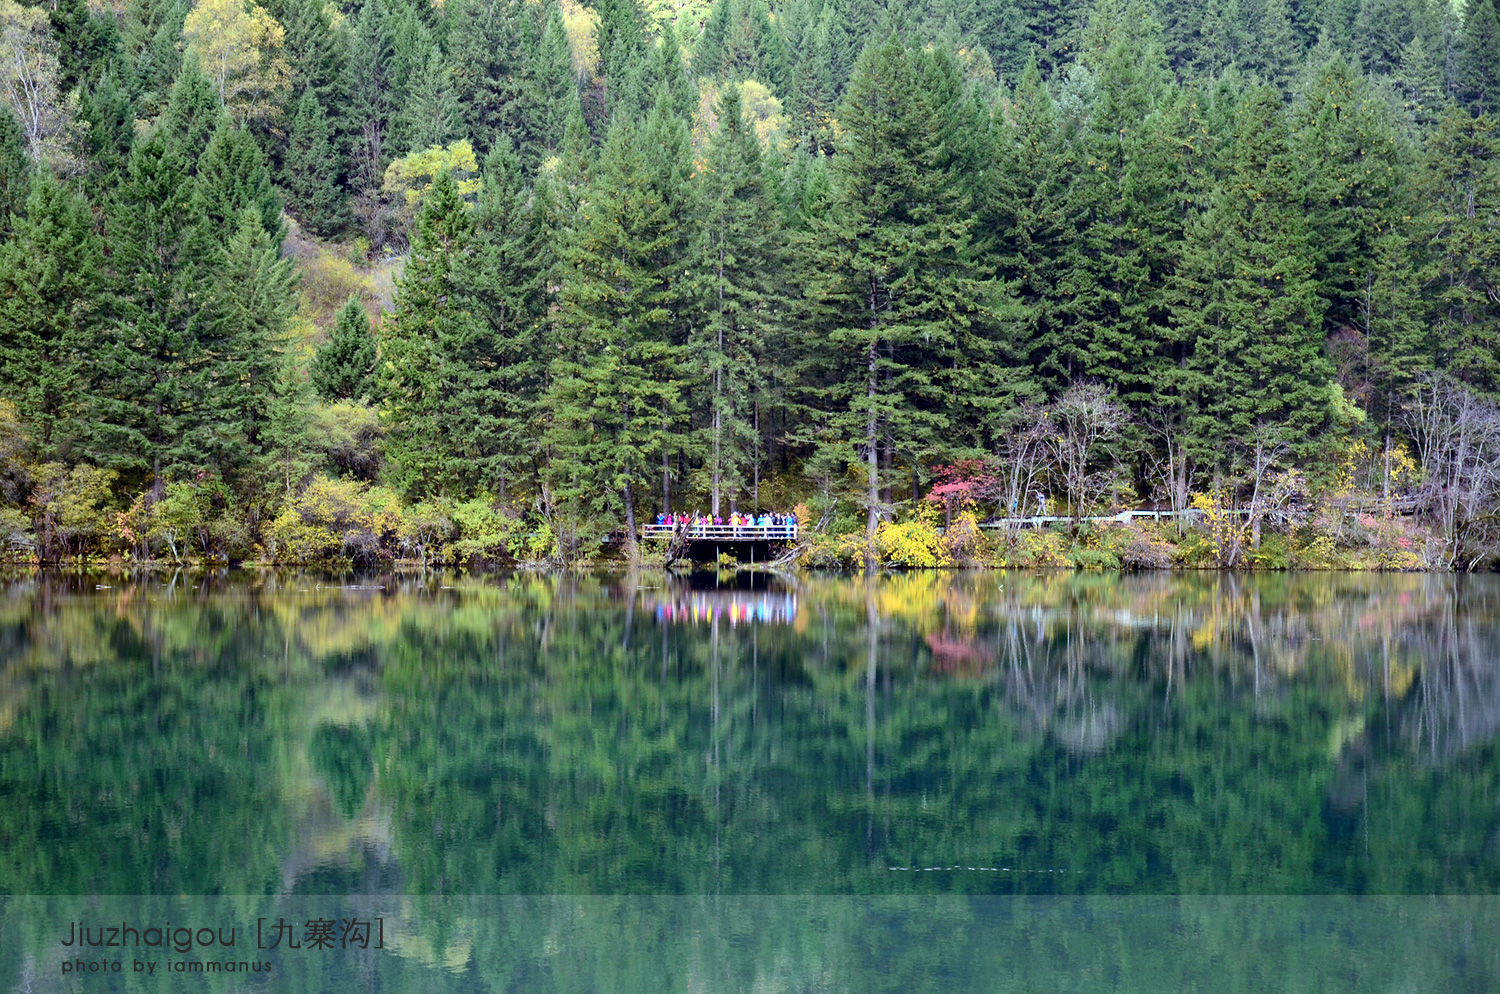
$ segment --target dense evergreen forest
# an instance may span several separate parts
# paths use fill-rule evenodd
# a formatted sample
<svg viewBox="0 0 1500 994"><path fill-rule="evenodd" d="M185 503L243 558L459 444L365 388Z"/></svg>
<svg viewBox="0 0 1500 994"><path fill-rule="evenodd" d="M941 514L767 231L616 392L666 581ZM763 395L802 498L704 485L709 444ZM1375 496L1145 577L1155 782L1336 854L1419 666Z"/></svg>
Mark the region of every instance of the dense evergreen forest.
<svg viewBox="0 0 1500 994"><path fill-rule="evenodd" d="M930 0L651 1L425 0L57 0L34 7L0 0L5 91L0 127L0 518L11 552L27 559L577 561L614 533L637 557L636 526L662 512L801 507L810 532L860 539L824 547L827 560L926 562L901 551L903 526L949 524L941 561L984 559L951 526L1043 497L1076 515L1149 501L1204 513L1200 545L1219 566L1259 562L1262 524L1286 534L1277 556L1351 539L1407 551L1382 565L1476 566L1500 549L1500 134L1500 16L1493 1L1394 0Z"/></svg>

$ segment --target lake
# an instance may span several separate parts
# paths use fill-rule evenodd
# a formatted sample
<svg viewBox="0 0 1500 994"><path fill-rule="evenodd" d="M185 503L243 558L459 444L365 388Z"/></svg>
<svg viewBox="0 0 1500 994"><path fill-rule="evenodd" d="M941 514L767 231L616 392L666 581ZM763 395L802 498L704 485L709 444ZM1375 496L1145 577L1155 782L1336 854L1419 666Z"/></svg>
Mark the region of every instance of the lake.
<svg viewBox="0 0 1500 994"><path fill-rule="evenodd" d="M1500 577L1440 575L983 573L877 576L730 574L398 576L18 574L0 588L0 990L517 990L1500 990ZM64 939L166 924L236 933L237 943L91 945Z"/></svg>

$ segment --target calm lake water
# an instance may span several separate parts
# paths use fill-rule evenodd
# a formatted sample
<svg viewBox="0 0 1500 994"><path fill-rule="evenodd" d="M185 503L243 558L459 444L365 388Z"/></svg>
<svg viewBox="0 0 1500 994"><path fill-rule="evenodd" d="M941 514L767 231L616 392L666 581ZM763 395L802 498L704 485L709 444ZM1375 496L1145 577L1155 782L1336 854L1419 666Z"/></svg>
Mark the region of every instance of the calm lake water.
<svg viewBox="0 0 1500 994"><path fill-rule="evenodd" d="M0 990L200 989L317 990L1025 990L1067 982L1072 990L1500 990L1500 577L1349 575L1093 575L1058 572L774 577L751 575L392 577L26 575L0 586ZM144 926L176 922L240 931L233 959L275 961L275 976L132 976L141 949L87 949L103 972L69 968L73 923ZM377 928L385 949L261 949L269 923L329 920ZM224 959L221 948L154 955L161 962Z"/></svg>

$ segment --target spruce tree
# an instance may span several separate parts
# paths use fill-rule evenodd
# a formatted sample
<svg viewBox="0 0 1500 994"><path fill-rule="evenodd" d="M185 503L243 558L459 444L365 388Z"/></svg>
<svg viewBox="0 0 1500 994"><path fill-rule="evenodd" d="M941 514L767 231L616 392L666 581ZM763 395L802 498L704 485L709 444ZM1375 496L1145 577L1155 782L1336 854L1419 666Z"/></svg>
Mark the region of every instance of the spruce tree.
<svg viewBox="0 0 1500 994"><path fill-rule="evenodd" d="M285 235L280 198L273 187L263 153L248 131L235 125L227 113L221 116L219 124L197 164L193 195L197 201L197 208L213 233L225 244L241 229L240 212L251 208L256 214L262 229L278 249Z"/></svg>
<svg viewBox="0 0 1500 994"><path fill-rule="evenodd" d="M202 70L197 55L190 50L183 59L181 69L171 89L170 98L158 124L162 139L170 145L169 151L182 167L188 178L195 174L198 163L220 123L223 108L214 84Z"/></svg>
<svg viewBox="0 0 1500 994"><path fill-rule="evenodd" d="M172 120L167 120L133 147L128 172L109 221L108 309L90 365L90 420L82 453L101 466L119 469L134 483L165 481L167 472L178 467L203 467L206 462L192 444L215 419L215 403L201 345L213 319L212 300L214 249L192 193L192 182Z"/></svg>
<svg viewBox="0 0 1500 994"><path fill-rule="evenodd" d="M642 89L640 75L645 47L643 32L644 15L639 0L598 0L596 7L598 18L596 35L599 57L598 76L604 81L607 113L612 117L619 115L632 117L646 109L650 94Z"/></svg>
<svg viewBox="0 0 1500 994"><path fill-rule="evenodd" d="M398 154L410 154L434 147L446 146L458 138L462 125L460 111L441 54L433 47L426 62L411 79L407 98L397 117L393 133L392 143Z"/></svg>
<svg viewBox="0 0 1500 994"><path fill-rule="evenodd" d="M1103 2L1093 12L1084 40L1084 54L1097 73L1096 97L1086 125L1075 144L1079 172L1062 211L1077 235L1066 239L1051 310L1058 320L1048 347L1055 387L1085 377L1101 380L1132 406L1142 403L1150 387L1149 363L1167 304L1162 295L1181 230L1173 196L1177 163L1164 110L1174 101L1165 70L1159 30L1148 8L1139 2Z"/></svg>
<svg viewBox="0 0 1500 994"><path fill-rule="evenodd" d="M213 466L227 479L254 466L254 462L269 446L270 403L276 388L289 321L295 310L298 274L293 259L280 257L277 242L262 226L263 211L253 202L228 220L234 231L218 254L213 279L213 313L197 344L207 381L204 416L199 417L189 441L195 459Z"/></svg>
<svg viewBox="0 0 1500 994"><path fill-rule="evenodd" d="M119 42L119 33L114 16L94 18L85 0L59 0L49 11L49 22L58 45L59 77L59 91L65 93L75 91L96 80L105 69Z"/></svg>
<svg viewBox="0 0 1500 994"><path fill-rule="evenodd" d="M491 174L477 217L487 227L479 232L452 179L446 172L435 180L419 214L411 258L399 284L396 311L383 349L387 400L392 426L389 453L397 482L407 492L469 493L502 488L530 458L535 322L540 315L540 276L527 270L538 257L529 244L518 161L505 150L490 159Z"/></svg>
<svg viewBox="0 0 1500 994"><path fill-rule="evenodd" d="M24 214L26 200L30 194L30 181L32 166L24 133L10 108L0 104L0 238L12 229L12 215Z"/></svg>
<svg viewBox="0 0 1500 994"><path fill-rule="evenodd" d="M985 186L977 206L979 226L975 234L989 252L991 267L998 277L1012 286L1020 306L1015 334L1017 350L1030 367L1047 361L1055 340L1057 267L1062 257L1067 236L1063 211L1068 176L1055 108L1043 82L1037 62L1032 58L1023 71L1011 101L1011 114L998 120L993 135L992 168L985 173Z"/></svg>
<svg viewBox="0 0 1500 994"><path fill-rule="evenodd" d="M712 514L719 515L723 496L733 505L746 490L761 447L755 405L765 386L762 345L769 338L773 312L771 280L779 265L776 213L766 188L758 138L744 119L738 87L726 87L717 107L718 127L710 139L697 180L699 232L695 247L693 300L698 317L691 347L708 402L699 447L706 461Z"/></svg>
<svg viewBox="0 0 1500 994"><path fill-rule="evenodd" d="M1479 391L1500 396L1500 318L1492 296L1500 263L1491 220L1500 209L1500 143L1494 119L1487 115L1473 119L1455 104L1444 115L1428 142L1425 166L1419 177L1419 197L1424 209L1417 215L1413 241L1426 246L1431 259L1424 268L1437 365Z"/></svg>
<svg viewBox="0 0 1500 994"><path fill-rule="evenodd" d="M692 64L694 73L701 78L713 79L723 75L727 41L731 25L739 0L715 0L709 16L693 50Z"/></svg>
<svg viewBox="0 0 1500 994"><path fill-rule="evenodd" d="M650 52L649 58L642 77L642 84L650 93L659 94L664 87L668 95L670 109L680 118L690 121L697 110L699 100L697 87L688 73L684 63L675 28L669 23L664 26L660 39Z"/></svg>
<svg viewBox="0 0 1500 994"><path fill-rule="evenodd" d="M394 24L387 0L369 0L361 9L350 36L349 53L341 88L343 95L338 129L347 166L350 189L366 196L381 186L385 167L392 157L389 145L391 122L398 104L394 80Z"/></svg>
<svg viewBox="0 0 1500 994"><path fill-rule="evenodd" d="M1249 448L1261 432L1273 431L1304 455L1328 417L1328 386L1333 373L1323 352L1322 314L1326 303L1319 297L1310 232L1302 207L1302 191L1279 94L1267 86L1253 90L1240 105L1229 176L1214 192L1209 210L1190 227L1179 287L1186 299L1179 313L1195 350L1188 361L1202 384L1191 429L1191 445L1204 463L1229 469L1226 459L1235 445Z"/></svg>
<svg viewBox="0 0 1500 994"><path fill-rule="evenodd" d="M543 324L548 310L546 298L553 260L545 241L547 200L533 198L523 183L521 160L503 140L485 162L483 184L474 211L475 239L473 256L465 261L464 280L472 312L483 322L484 332L468 353L456 358L474 367L465 373L465 393L458 399L486 416L482 429L488 441L481 464L476 467L479 484L504 496L533 466L540 442L536 424L547 350Z"/></svg>
<svg viewBox="0 0 1500 994"><path fill-rule="evenodd" d="M1258 26L1258 44L1253 63L1263 79L1285 94L1290 86L1297 63L1304 49L1296 35L1291 4L1286 0L1266 0L1265 9Z"/></svg>
<svg viewBox="0 0 1500 994"><path fill-rule="evenodd" d="M685 356L671 336L682 287L675 278L681 267L665 256L682 239L681 220L659 194L660 170L652 170L639 132L628 120L615 121L581 201L575 227L564 248L562 309L544 408L552 415L545 440L551 449L545 479L564 551L576 554L581 540L624 523L634 553L635 529L661 453L677 443L676 427L686 408L679 379Z"/></svg>
<svg viewBox="0 0 1500 994"><path fill-rule="evenodd" d="M260 476L270 494L285 500L291 499L314 467L308 430L314 397L302 356L289 348L282 353L268 402L263 432L264 444L260 460Z"/></svg>
<svg viewBox="0 0 1500 994"><path fill-rule="evenodd" d="M448 60L453 68L454 93L463 118L463 129L481 158L504 136L519 145L530 168L540 161L539 148L546 143L539 133L544 128L543 113L529 58L539 39L535 16L525 0L457 0L446 13L448 24Z"/></svg>
<svg viewBox="0 0 1500 994"><path fill-rule="evenodd" d="M377 358L377 347L364 306L357 298L351 297L340 311L328 341L317 349L310 370L310 382L318 397L325 401L349 400L358 401L370 399L375 391L374 375Z"/></svg>
<svg viewBox="0 0 1500 994"><path fill-rule="evenodd" d="M538 153L543 160L559 153L562 145L569 113L578 100L576 77L573 67L571 49L560 5L554 1L549 7L546 25L534 58L531 77L534 82L537 111L541 129L536 137L540 144Z"/></svg>
<svg viewBox="0 0 1500 994"><path fill-rule="evenodd" d="M122 63L129 78L121 80L144 119L151 119L160 114L167 103L184 60L181 44L184 21L192 5L188 0L130 0L125 9L121 27Z"/></svg>
<svg viewBox="0 0 1500 994"><path fill-rule="evenodd" d="M1337 55L1311 74L1309 90L1294 110L1292 121L1313 247L1316 253L1321 294L1330 304L1325 313L1325 330L1331 334L1340 328L1355 327L1366 284L1372 270L1377 242L1397 225L1402 214L1401 179L1403 168L1395 131L1388 122L1385 101L1372 99L1363 80Z"/></svg>
<svg viewBox="0 0 1500 994"><path fill-rule="evenodd" d="M885 511L897 456L912 473L945 448L952 426L942 382L946 371L959 363L990 364L993 360L987 306L994 289L980 278L969 257L973 220L959 194L957 181L940 167L944 152L938 139L940 111L921 94L922 56L892 39L862 54L839 113L845 136L833 163L835 199L825 217L814 219L812 251L804 262L808 306L825 343L823 382L816 404L832 412L828 426L833 434L822 446L825 458L863 463L868 541Z"/></svg>
<svg viewBox="0 0 1500 994"><path fill-rule="evenodd" d="M329 16L330 8L321 0L276 0L263 5L286 31L282 49L289 62L290 76L287 97L290 104L286 109L288 119L299 110L302 95L311 92L323 107L332 106L339 96L339 84L345 68L347 36L346 31L335 28ZM288 154L296 150L296 143L289 143Z"/></svg>
<svg viewBox="0 0 1500 994"><path fill-rule="evenodd" d="M103 187L112 188L117 185L125 171L135 134L136 109L125 87L121 85L113 73L107 73L98 83L83 95L80 106L81 117L88 123L87 145L95 174Z"/></svg>
<svg viewBox="0 0 1500 994"><path fill-rule="evenodd" d="M453 396L458 392L456 353L484 332L479 320L465 307L462 258L471 251L473 232L468 210L449 172L435 178L416 217L411 254L397 289L396 309L382 338L382 385L391 427L388 448L395 483L405 494L462 492L474 481L453 476L461 456L475 457L481 454L467 450L469 412L460 411Z"/></svg>
<svg viewBox="0 0 1500 994"><path fill-rule="evenodd" d="M1500 20L1493 0L1475 0L1466 5L1454 76L1454 92L1461 105L1475 115L1500 111Z"/></svg>
<svg viewBox="0 0 1500 994"><path fill-rule="evenodd" d="M833 153L832 111L835 103L836 83L834 77L833 55L830 42L829 9L825 7L822 13L808 29L803 43L798 49L790 72L786 105L790 131L803 139L803 147L809 153Z"/></svg>
<svg viewBox="0 0 1500 994"><path fill-rule="evenodd" d="M283 185L288 195L288 210L304 228L316 235L326 237L338 234L349 222L347 197L339 182L341 161L330 141L328 122L321 105L312 90L307 90L300 101L293 121L283 177Z"/></svg>
<svg viewBox="0 0 1500 994"><path fill-rule="evenodd" d="M14 402L42 461L57 459L76 425L82 393L78 387L85 359L90 357L99 314L101 249L93 228L93 217L86 199L63 186L45 168L34 175L24 215L19 218L13 239L0 246L0 394Z"/></svg>

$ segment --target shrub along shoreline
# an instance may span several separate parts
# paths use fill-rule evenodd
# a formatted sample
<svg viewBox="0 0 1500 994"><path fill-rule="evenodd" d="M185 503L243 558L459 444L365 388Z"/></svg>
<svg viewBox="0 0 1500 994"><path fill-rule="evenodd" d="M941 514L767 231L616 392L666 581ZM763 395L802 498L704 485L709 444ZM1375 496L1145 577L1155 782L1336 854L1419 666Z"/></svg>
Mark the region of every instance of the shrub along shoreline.
<svg viewBox="0 0 1500 994"><path fill-rule="evenodd" d="M168 485L160 494L141 494L123 511L111 500L109 472L82 466L48 472L26 510L0 509L3 561L17 566L98 565L158 568L231 565L344 569L655 567L671 566L666 540L644 540L632 555L622 536L566 558L548 521L536 511L484 498L406 502L388 488L318 475L271 519L251 520L220 484L193 481ZM1205 511L1193 522L1145 521L1062 524L1039 528L984 528L975 506L944 517L930 501L877 527L873 539L852 527L853 517L816 516L805 502L796 508L804 538L777 561L782 567L808 569L1070 568L1084 570L1190 569L1432 571L1491 568L1493 559L1455 560L1439 529L1415 517L1357 509L1330 500L1295 518L1255 527L1200 500Z"/></svg>

